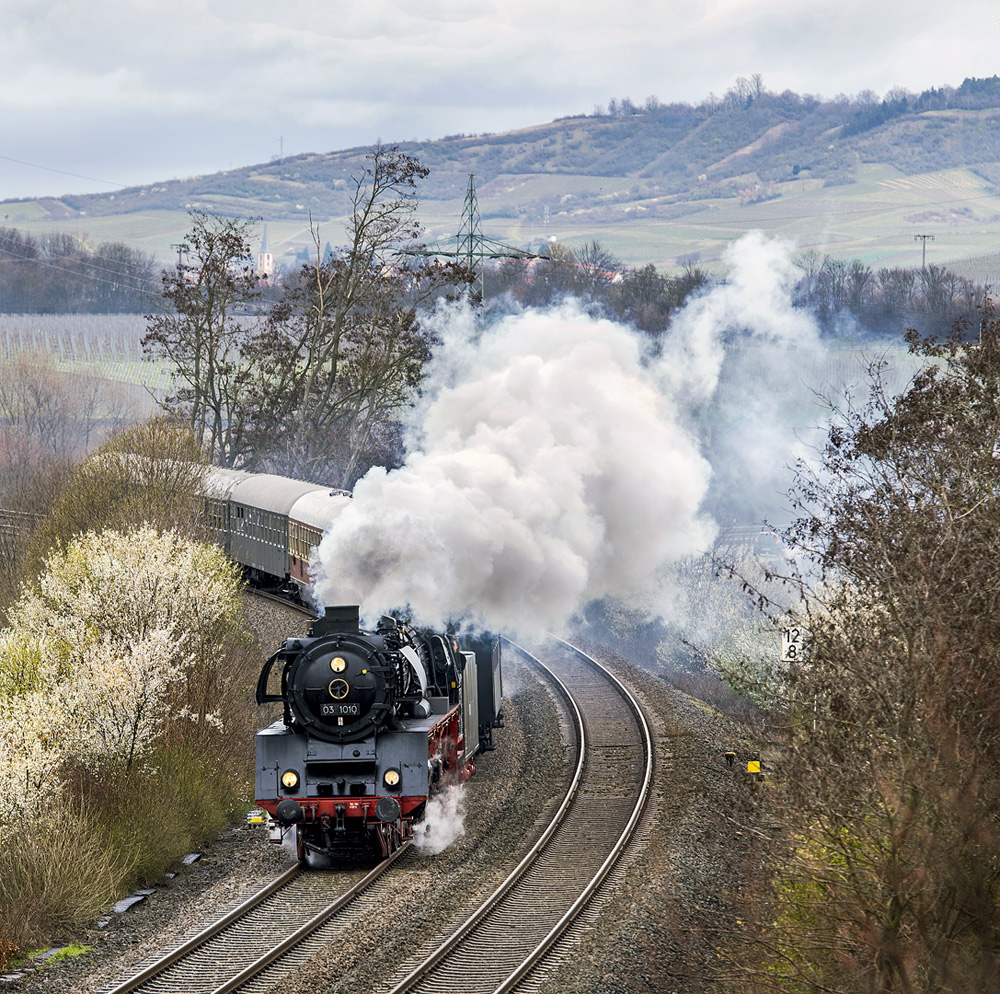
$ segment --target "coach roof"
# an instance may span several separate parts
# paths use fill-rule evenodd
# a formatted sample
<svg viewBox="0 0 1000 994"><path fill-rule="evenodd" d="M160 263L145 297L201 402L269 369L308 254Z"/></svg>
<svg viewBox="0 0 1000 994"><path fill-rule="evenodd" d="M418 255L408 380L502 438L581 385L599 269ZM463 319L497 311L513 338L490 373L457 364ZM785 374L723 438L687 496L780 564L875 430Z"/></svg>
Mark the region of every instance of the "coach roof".
<svg viewBox="0 0 1000 994"><path fill-rule="evenodd" d="M294 503L303 495L315 491L329 492L330 487L267 474L254 474L249 479L240 482L232 489L231 499L235 502L286 516Z"/></svg>
<svg viewBox="0 0 1000 994"><path fill-rule="evenodd" d="M289 513L290 518L303 524L325 531L332 521L349 503L351 499L350 494L343 491L325 489L308 493L300 497L294 504Z"/></svg>

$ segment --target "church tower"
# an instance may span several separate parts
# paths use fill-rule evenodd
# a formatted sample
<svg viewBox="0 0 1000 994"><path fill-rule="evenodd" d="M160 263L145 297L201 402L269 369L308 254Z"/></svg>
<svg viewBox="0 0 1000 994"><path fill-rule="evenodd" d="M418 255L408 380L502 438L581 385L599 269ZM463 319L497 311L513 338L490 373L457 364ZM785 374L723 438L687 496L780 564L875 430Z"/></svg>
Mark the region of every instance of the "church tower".
<svg viewBox="0 0 1000 994"><path fill-rule="evenodd" d="M269 249L266 221L263 226L263 231L261 247L257 256L257 265L256 270L258 278L270 278L274 273L274 261L273 256Z"/></svg>

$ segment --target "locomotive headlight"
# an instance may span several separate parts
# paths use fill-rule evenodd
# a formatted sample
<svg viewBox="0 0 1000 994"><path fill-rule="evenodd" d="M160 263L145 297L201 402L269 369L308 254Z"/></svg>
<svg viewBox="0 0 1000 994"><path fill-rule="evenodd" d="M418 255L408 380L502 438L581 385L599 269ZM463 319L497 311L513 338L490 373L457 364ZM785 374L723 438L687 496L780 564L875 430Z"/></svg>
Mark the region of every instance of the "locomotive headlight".
<svg viewBox="0 0 1000 994"><path fill-rule="evenodd" d="M286 770L281 777L281 782L284 788L289 789L295 788L299 783L299 776L297 772L293 770Z"/></svg>
<svg viewBox="0 0 1000 994"><path fill-rule="evenodd" d="M336 656L331 659L330 664L331 670L337 673L341 673L345 671L347 667L347 661L342 657Z"/></svg>
<svg viewBox="0 0 1000 994"><path fill-rule="evenodd" d="M391 790L396 788L399 784L401 778L399 770L393 768L386 771L383 777L383 782L386 788Z"/></svg>

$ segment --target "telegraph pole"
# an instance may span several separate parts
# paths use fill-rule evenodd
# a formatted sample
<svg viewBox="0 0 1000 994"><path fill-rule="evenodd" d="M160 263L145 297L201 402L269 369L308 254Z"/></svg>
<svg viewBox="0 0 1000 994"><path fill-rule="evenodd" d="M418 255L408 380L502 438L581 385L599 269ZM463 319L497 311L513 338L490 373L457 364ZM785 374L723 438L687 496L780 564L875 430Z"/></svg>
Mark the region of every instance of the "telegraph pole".
<svg viewBox="0 0 1000 994"><path fill-rule="evenodd" d="M179 244L171 244L170 247L177 250L178 255L177 264L177 268L180 269L183 263L182 256L189 251L188 247L183 243Z"/></svg>
<svg viewBox="0 0 1000 994"><path fill-rule="evenodd" d="M927 240L934 240L935 236L932 234L918 234L914 236L914 240L922 240L922 269L926 269L926 244Z"/></svg>

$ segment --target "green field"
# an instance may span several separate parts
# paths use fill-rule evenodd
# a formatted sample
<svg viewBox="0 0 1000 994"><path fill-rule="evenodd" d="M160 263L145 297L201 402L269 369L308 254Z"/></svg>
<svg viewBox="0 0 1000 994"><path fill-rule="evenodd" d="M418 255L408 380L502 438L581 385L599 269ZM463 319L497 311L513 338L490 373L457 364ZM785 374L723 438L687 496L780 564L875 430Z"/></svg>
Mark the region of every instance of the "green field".
<svg viewBox="0 0 1000 994"><path fill-rule="evenodd" d="M743 207L734 196L681 201L672 196L651 196L628 177L540 174L497 177L476 189L484 234L517 247L536 249L553 239L574 249L596 239L630 267L652 263L670 271L691 255L708 270L718 270L727 245L755 228L795 243L800 250L813 250L843 259L859 258L870 266L920 266L923 246L913 236L930 233L926 259L995 286L1000 279L1000 200L986 180L967 169L950 169L910 177L887 165L858 165L855 182L831 187L808 177L776 184L777 198ZM155 255L163 265L176 261L175 248L190 226L186 210L153 210L88 217L61 211L48 214L35 203L2 204L10 219L4 222L37 235L64 230L96 241L123 241ZM426 241L453 244L462 222L463 197L421 200L419 210ZM306 209L300 218L274 217L267 220L269 245L276 259L303 249L315 252ZM266 205L213 195L196 201L201 207L245 216L257 207L267 219ZM312 215L322 244L343 244L345 215Z"/></svg>

